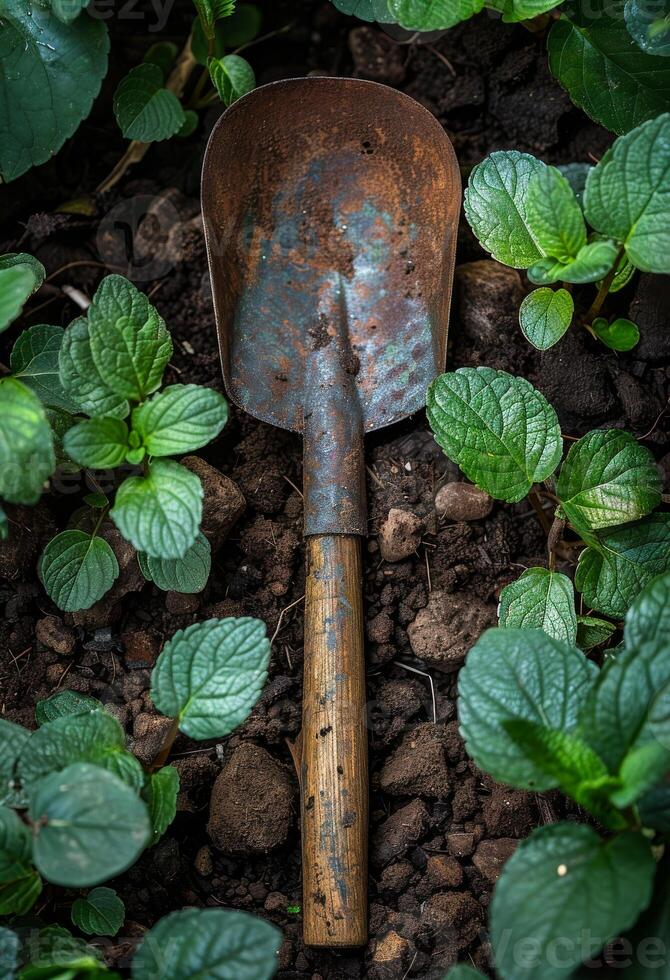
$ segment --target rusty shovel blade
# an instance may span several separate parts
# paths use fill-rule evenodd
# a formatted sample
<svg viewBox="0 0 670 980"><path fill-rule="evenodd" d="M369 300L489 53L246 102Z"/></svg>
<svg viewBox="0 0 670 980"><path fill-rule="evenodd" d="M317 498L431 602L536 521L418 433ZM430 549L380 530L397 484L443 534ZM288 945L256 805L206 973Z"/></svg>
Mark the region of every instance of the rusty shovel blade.
<svg viewBox="0 0 670 980"><path fill-rule="evenodd" d="M363 433L391 424L423 407L428 384L444 368L460 201L460 173L451 143L438 122L414 100L386 86L361 80L312 77L274 83L251 92L222 115L210 138L203 169L202 206L224 380L230 399L257 419L303 434L305 527L308 560L305 603L304 685L301 772L305 943L316 945L358 945L365 942L367 771L360 540L367 532Z"/></svg>

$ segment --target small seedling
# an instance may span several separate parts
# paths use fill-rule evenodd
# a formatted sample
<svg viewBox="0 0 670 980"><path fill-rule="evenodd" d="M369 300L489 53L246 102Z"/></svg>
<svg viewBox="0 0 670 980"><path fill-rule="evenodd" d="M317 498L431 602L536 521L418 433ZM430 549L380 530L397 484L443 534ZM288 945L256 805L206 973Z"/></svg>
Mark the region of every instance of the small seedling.
<svg viewBox="0 0 670 980"><path fill-rule="evenodd" d="M194 592L204 589L211 564L210 546L200 531L203 492L198 476L168 457L199 449L218 435L227 421L227 404L219 392L196 385L172 385L160 390L163 373L172 352L172 341L161 317L144 295L122 276L107 276L99 286L86 316L78 318L67 329L46 325L33 326L17 339L10 358L11 376L0 381L2 475L0 479L0 497L14 503L35 503L59 459L71 469L112 470L121 467L140 469L120 483L113 503L102 493L87 496L91 516L74 515L78 523L55 537L46 547L40 563L40 576L50 597L63 611L85 610L109 591L120 571L111 545L98 533L109 518L138 551L145 576L162 588Z"/></svg>
<svg viewBox="0 0 670 980"><path fill-rule="evenodd" d="M531 625L542 627L558 638L574 644L578 628L572 582L553 567L565 524L580 538L581 546L574 583L591 609L619 619L644 586L657 575L670 569L670 514L652 512L661 504L662 481L651 453L628 433L617 429L591 431L572 445L555 477L562 454L562 439L557 415L543 395L526 380L489 368L462 368L439 377L429 388L427 399L429 422L439 445L472 482L497 499L515 503L528 494L538 507L536 485L544 483L556 506L554 525L549 535L550 569L531 568L501 593L500 624L511 626ZM582 622L582 633L594 624Z"/></svg>
<svg viewBox="0 0 670 980"><path fill-rule="evenodd" d="M164 765L178 731L198 740L224 737L247 718L267 677L270 647L264 624L253 618L210 620L180 631L165 645L152 674L151 697L158 710L174 719L149 771L127 750L122 726L94 698L63 690L35 707L39 726L33 733L0 718L0 915L23 915L32 908L43 890L43 880L69 888L89 889L123 872L162 836L175 817L179 780L176 768ZM269 957L278 947L276 930L250 917L227 912L218 918L194 910L180 942L189 944L183 971L169 975L185 979L209 967L212 948L210 928L217 931L216 949L234 957L233 948L245 948L248 940L273 947L259 956L259 977L272 976ZM123 904L111 888L96 887L75 899L71 909L72 922L87 935L115 935L123 924ZM150 932L138 953L133 976L150 978L149 960L158 953ZM169 928L172 940L182 921L175 913ZM77 939L74 952L80 958L83 946ZM159 925L157 943L166 928ZM34 956L30 967L38 970Z"/></svg>
<svg viewBox="0 0 670 980"><path fill-rule="evenodd" d="M471 650L459 678L459 719L467 750L476 764L498 781L537 793L559 788L594 816L604 833L584 824L564 822L538 828L520 845L498 879L491 906L490 927L495 969L502 980L560 980L573 974L583 960L593 958L612 938L631 929L642 914L636 937L666 936L667 924L652 921L657 909L666 909L667 858L657 867L652 847L655 841L662 844L670 828L670 797L666 780L670 759L667 701L670 688L670 575L665 574L644 587L626 614L623 648L600 669L571 643L555 639L539 629L489 629ZM463 980L481 975L461 966L449 974L449 980ZM587 949L580 940L587 932L592 941ZM561 957L553 955L560 943Z"/></svg>
<svg viewBox="0 0 670 980"><path fill-rule="evenodd" d="M508 150L493 153L472 171L465 196L465 214L482 246L497 260L516 269L526 269L531 282L541 286L526 296L519 312L520 327L530 343L544 351L561 339L575 317L575 300L567 288L552 289L558 281L572 286L598 282L598 293L587 309L578 308L576 320L612 350L630 350L640 337L636 325L622 318L610 323L599 314L607 295L625 285L634 270L669 273L667 226L670 219L670 114L666 113L617 139L597 166L583 170L550 167L526 153ZM583 186L582 203L577 196ZM588 232L585 216L593 230Z"/></svg>
<svg viewBox="0 0 670 980"><path fill-rule="evenodd" d="M466 218L484 248L497 260L512 267L527 270L529 280L541 287L529 293L522 303L519 316L522 332L535 347L543 351L559 341L574 319L612 350L629 351L640 337L636 325L622 318L611 323L599 314L607 295L625 285L635 269L660 273L670 272L667 226L670 222L670 114L664 113L619 138L596 166L587 170L586 179L580 169L550 167L534 157L515 151L497 151L473 169L465 196ZM598 293L587 308L576 307L574 295L565 288L552 288L559 281L572 286L598 282ZM583 186L583 201L577 197Z"/></svg>

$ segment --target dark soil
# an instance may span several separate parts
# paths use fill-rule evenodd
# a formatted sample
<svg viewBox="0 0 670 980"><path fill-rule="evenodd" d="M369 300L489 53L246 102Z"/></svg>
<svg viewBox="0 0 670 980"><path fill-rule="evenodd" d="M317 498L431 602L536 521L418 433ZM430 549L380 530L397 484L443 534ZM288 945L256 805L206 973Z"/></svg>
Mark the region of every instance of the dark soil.
<svg viewBox="0 0 670 980"><path fill-rule="evenodd" d="M436 513L436 491L459 474L435 444L422 414L369 440L367 447L370 535L364 550L371 783L370 944L362 951L329 953L302 947L298 791L288 744L299 733L301 696L303 560L300 440L234 411L221 439L201 454L242 489L247 506L215 558L211 582L199 598L162 593L140 584L130 561L116 599L80 617L61 617L45 596L36 577L35 560L41 546L77 505L80 478L71 478L35 510L15 509L12 544L0 550L2 713L32 728L35 701L65 687L101 698L122 722L140 759L150 759L163 733L148 696L149 672L163 642L178 628L206 617L244 614L262 617L272 636L285 609L273 648L269 682L249 721L230 738L204 747L179 735L172 756L183 780L177 819L160 843L114 884L128 907L123 938L108 942L107 960L123 972L139 935L167 912L189 905L222 905L256 912L283 930L280 978L440 978L457 958L486 969L486 917L493 881L518 840L538 824L565 814L563 802L497 787L467 759L456 728L456 669L469 645L494 620L498 594L524 567L544 562L545 536L528 504L494 506L488 516L457 521ZM24 325L46 321L65 324L80 312L62 288L71 285L90 295L103 274L120 266L149 294L172 331L176 348L168 380L222 386L198 202L199 167L214 109L193 138L161 144L87 215L55 212L62 201L90 195L124 149L109 112L112 87L147 45L136 21L113 23L113 67L94 113L54 161L5 190L2 250L30 250L46 265L50 281L31 302ZM261 83L310 72L364 76L398 86L428 107L447 128L464 172L495 148L517 147L556 162L598 159L612 138L573 107L548 72L542 38L483 14L427 46L398 45L380 30L344 17L323 0L281 0L266 15L266 30L293 22L289 30L247 51ZM540 356L523 340L515 316L526 287L518 273L489 264L462 221L449 354L450 367L486 364L526 376L555 404L566 435L577 436L602 424L629 428L649 446L668 471L667 434L661 417L668 395L668 283L634 284L611 299L611 311L625 313L631 302L643 339L633 353L616 356L573 328L554 349ZM396 562L383 561L377 539L394 507L418 517L418 546ZM68 922L61 895L47 888L38 906L45 920ZM183 44L191 14L188 3L173 9L165 33ZM129 241L135 250L134 266L127 270Z"/></svg>

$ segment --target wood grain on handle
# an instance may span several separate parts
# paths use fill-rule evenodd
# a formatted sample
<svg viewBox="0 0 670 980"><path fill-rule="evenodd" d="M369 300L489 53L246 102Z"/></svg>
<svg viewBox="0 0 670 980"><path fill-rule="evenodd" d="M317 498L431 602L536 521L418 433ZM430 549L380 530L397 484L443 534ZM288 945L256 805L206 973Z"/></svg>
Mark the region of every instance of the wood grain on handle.
<svg viewBox="0 0 670 980"><path fill-rule="evenodd" d="M357 946L367 943L367 870L368 788L362 600L361 539L353 535L319 535L306 538L307 551L301 789L304 914L304 943L314 946Z"/></svg>

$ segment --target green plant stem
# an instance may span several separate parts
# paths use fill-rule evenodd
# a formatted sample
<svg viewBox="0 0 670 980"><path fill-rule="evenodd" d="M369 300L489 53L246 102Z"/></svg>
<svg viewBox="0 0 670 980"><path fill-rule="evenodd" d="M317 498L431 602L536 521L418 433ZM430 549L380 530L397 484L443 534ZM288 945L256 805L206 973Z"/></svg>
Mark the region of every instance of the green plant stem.
<svg viewBox="0 0 670 980"><path fill-rule="evenodd" d="M602 281L597 294L591 306L587 312L584 318L589 327L593 320L598 314L609 292L610 288L618 270L619 265L625 254L625 247L621 245L612 267L606 277Z"/></svg>
<svg viewBox="0 0 670 980"><path fill-rule="evenodd" d="M536 487L533 487L528 494L528 499L536 513L546 535L549 535L552 525L542 505L538 491Z"/></svg>
<svg viewBox="0 0 670 980"><path fill-rule="evenodd" d="M547 541L547 545L549 565L549 570L554 571L556 566L556 557L561 541L566 522L562 518L555 517L548 534Z"/></svg>
<svg viewBox="0 0 670 980"><path fill-rule="evenodd" d="M179 718L174 718L172 722L171 726L166 733L163 742L150 767L150 772L155 772L164 766L169 756L179 730Z"/></svg>
<svg viewBox="0 0 670 980"><path fill-rule="evenodd" d="M109 509L109 506L107 506L102 509L99 517L93 530L91 537L94 538L96 535L108 513Z"/></svg>

